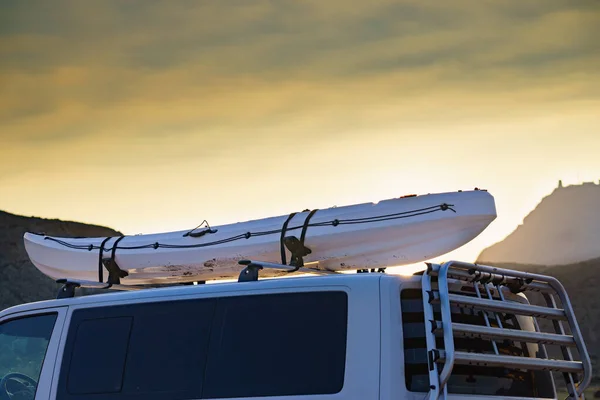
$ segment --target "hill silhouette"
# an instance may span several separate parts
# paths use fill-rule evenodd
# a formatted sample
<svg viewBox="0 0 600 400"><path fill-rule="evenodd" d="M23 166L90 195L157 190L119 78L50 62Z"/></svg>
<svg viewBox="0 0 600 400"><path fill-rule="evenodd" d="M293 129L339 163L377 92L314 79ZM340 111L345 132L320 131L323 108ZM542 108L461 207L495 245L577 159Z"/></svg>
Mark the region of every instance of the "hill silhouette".
<svg viewBox="0 0 600 400"><path fill-rule="evenodd" d="M538 205L510 235L500 242L493 245L482 251L478 258L481 262L504 263L515 262L513 263L547 266L570 264L593 259L600 257L600 213L598 209L600 202L600 184L590 183L562 187L561 183L552 193L544 198Z"/></svg>
<svg viewBox="0 0 600 400"><path fill-rule="evenodd" d="M558 187L541 201L537 206L511 234L503 240L483 250L477 259L478 263L554 276L562 282L569 295L594 365L595 384L600 384L600 297L597 292L600 284L600 214L597 209L600 204L600 185L591 182L563 187L560 181Z"/></svg>
<svg viewBox="0 0 600 400"><path fill-rule="evenodd" d="M55 219L48 219L20 216L0 211L0 310L23 303L51 299L56 297L59 287L54 281L38 271L30 261L24 247L23 236L25 232L41 232L51 235L68 237L87 236L118 236L122 234L110 228L105 227Z"/></svg>

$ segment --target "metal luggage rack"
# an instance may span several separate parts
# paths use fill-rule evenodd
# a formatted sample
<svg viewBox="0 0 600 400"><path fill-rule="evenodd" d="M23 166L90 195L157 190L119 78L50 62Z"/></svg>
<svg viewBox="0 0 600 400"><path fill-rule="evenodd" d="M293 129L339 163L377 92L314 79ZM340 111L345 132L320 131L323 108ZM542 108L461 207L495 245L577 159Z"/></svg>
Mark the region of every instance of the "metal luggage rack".
<svg viewBox="0 0 600 400"><path fill-rule="evenodd" d="M187 282L168 284L146 285L123 285L120 280L121 276L116 275L122 271L118 268L109 268L109 277L107 282L99 282L86 280L70 279L59 279L55 282L62 285L57 294L58 299L75 297L75 289L86 288L84 289L106 290L111 289L125 291L134 291L159 287L167 287L193 285L195 282ZM238 278L238 282L251 282L259 280L259 271L265 269L270 269L279 270L285 273L292 273L297 272L321 275L336 275L340 274L339 272L316 268L316 263L302 264L302 266L288 265L252 260L240 260L238 263L244 267L241 271ZM371 272L385 273L385 268L371 269ZM369 269L359 269L356 273L368 273ZM205 281L198 281L197 284L205 284Z"/></svg>
<svg viewBox="0 0 600 400"><path fill-rule="evenodd" d="M568 399L584 399L583 392L591 382L591 362L568 296L562 284L553 277L456 261L441 264L427 264L427 269L422 276L422 287L425 322L431 324L431 329L425 330L429 370L429 400L446 399L448 395L448 381L455 365L472 365L484 367L504 367L534 371L550 371L562 373L569 393ZM524 344L531 343L539 345L538 358L527 356L504 355L499 353L497 344L512 341ZM493 352L455 351L454 341L456 337L480 338L491 341ZM485 326L452 322L451 307L458 307L478 312L485 322ZM531 317L535 331L511 329L502 326L507 315ZM507 300L505 296L525 292L538 292L546 305L542 306ZM454 293L449 289L449 278L470 283L471 295ZM548 355L546 345L559 346L563 359L551 359ZM539 317L551 321L554 333L547 333L540 330ZM434 318L434 305L439 306L441 321ZM436 338L443 336L443 349L437 348ZM576 349L580 360L575 360L572 349ZM557 296L560 301L560 306L556 300Z"/></svg>

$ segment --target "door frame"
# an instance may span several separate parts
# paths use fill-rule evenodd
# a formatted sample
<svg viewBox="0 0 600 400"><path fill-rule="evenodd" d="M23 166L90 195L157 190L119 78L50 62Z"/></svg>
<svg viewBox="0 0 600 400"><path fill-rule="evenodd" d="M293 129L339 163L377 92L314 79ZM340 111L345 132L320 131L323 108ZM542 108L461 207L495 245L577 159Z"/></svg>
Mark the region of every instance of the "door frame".
<svg viewBox="0 0 600 400"><path fill-rule="evenodd" d="M68 306L54 307L35 309L14 313L7 314L0 317L0 324L14 320L23 318L49 314L56 314L57 316L44 359L42 365L35 396L35 400L49 400L57 357L65 323L67 314Z"/></svg>

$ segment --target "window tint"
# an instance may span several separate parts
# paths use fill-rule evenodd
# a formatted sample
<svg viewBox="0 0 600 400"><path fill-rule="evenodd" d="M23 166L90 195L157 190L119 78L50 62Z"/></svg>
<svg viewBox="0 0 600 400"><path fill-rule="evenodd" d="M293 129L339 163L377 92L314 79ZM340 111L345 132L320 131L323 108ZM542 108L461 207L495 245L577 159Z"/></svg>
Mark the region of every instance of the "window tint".
<svg viewBox="0 0 600 400"><path fill-rule="evenodd" d="M146 399L179 399L200 398L211 324L213 319L215 299L191 300L116 306L78 310L73 315L65 350L66 357L62 367L58 399L123 399L127 398Z"/></svg>
<svg viewBox="0 0 600 400"><path fill-rule="evenodd" d="M57 314L47 314L20 318L7 321L0 324L0 379L9 375L5 384L5 388L0 389L1 398L5 389L14 393L22 391L34 398L43 363L56 320Z"/></svg>
<svg viewBox="0 0 600 400"><path fill-rule="evenodd" d="M347 316L347 295L343 292L312 292L246 296L219 299L215 324L221 328L213 330L204 389L204 398L214 398L330 394L339 392L342 388L344 380L346 352Z"/></svg>
<svg viewBox="0 0 600 400"><path fill-rule="evenodd" d="M448 393L506 396L511 397L554 397L549 372L506 368L460 365L455 365L448 383ZM428 392L429 384L424 318L421 289L405 289L401 293L406 386L409 391ZM472 351L493 353L492 341L484 339L455 337L454 343L456 351ZM452 321L486 326L482 313L464 308L452 307ZM526 346L510 341L503 342L497 341L498 349L504 355L537 356L528 354ZM503 314L502 324L505 328L521 329L514 315ZM434 307L434 319L441 320L439 305ZM437 349L443 349L443 338L439 337L437 341ZM493 313L488 313L490 322L494 327L496 323ZM471 295L463 292L462 295Z"/></svg>
<svg viewBox="0 0 600 400"><path fill-rule="evenodd" d="M121 391L127 351L133 318L129 317L122 317L118 318L105 318L80 322L75 337L75 350L72 354L71 363L68 378L68 393L73 394L116 393Z"/></svg>
<svg viewBox="0 0 600 400"><path fill-rule="evenodd" d="M90 399L99 400L118 399L179 400L188 399L337 393L342 388L345 374L347 320L347 295L343 292L312 292L262 295L249 295L211 299L178 301L105 307L79 310L73 314L65 349L58 394L58 399Z"/></svg>
<svg viewBox="0 0 600 400"><path fill-rule="evenodd" d="M124 392L146 395L151 393L170 392L169 398L192 396L200 397L205 366L208 343L213 316L214 300L203 300L199 302L166 303L140 308L135 315L135 323L136 329L132 332L126 370Z"/></svg>

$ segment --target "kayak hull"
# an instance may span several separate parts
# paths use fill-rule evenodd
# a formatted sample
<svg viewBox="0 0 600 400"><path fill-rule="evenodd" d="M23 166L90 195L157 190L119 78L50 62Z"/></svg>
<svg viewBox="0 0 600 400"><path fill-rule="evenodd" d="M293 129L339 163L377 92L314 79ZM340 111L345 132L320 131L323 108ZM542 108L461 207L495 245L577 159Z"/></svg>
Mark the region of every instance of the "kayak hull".
<svg viewBox="0 0 600 400"><path fill-rule="evenodd" d="M113 258L119 268L128 274L119 282L124 285L163 284L229 279L236 279L244 266L238 263L242 258L282 264L281 236L302 237L302 229L306 223L304 246L311 250L302 258L306 267L331 271L342 271L399 266L421 262L447 253L474 239L496 218L495 200L487 191L475 191L434 194L385 200L379 202L300 212L291 217L287 215L194 230L191 236L185 231L107 238L60 238L30 233L24 235L25 247L32 262L41 272L54 279L100 281L100 258ZM260 275L266 277L286 274L276 270L263 270ZM292 253L284 246L285 261L289 265ZM102 266L102 281L107 282L108 271ZM201 237L193 237L198 232L205 232ZM280 234L287 220L287 230Z"/></svg>

